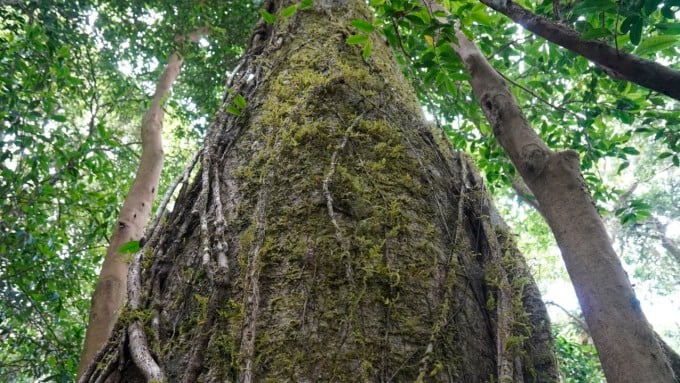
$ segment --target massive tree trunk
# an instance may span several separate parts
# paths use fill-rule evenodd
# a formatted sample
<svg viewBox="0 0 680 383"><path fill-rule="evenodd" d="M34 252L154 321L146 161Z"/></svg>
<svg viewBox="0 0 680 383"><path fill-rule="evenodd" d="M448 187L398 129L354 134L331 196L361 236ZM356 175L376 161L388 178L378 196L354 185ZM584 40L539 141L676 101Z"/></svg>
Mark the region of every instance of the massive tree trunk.
<svg viewBox="0 0 680 383"><path fill-rule="evenodd" d="M365 61L360 47L346 45L351 20L372 18L363 0L326 0L286 18L279 15L275 24L258 23L249 48L235 73L227 103L231 113L220 111L206 138L201 164L194 181L183 189L171 214L152 232L141 253L141 300L137 295L136 273L131 274L131 308L122 314L113 337L82 380L131 381L163 377L171 381L370 381L543 382L558 381L546 311L535 285L504 224L492 204L477 172L463 155L452 153L423 120L421 109L394 61L391 52L378 35L372 36L373 54ZM275 15L291 2L270 2L267 10Z"/></svg>

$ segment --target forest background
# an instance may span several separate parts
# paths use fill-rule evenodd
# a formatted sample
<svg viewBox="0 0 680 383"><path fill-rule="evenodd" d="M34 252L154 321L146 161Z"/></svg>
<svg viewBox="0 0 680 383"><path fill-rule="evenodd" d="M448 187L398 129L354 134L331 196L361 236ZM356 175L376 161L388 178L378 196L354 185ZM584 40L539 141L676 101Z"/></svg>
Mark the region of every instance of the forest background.
<svg viewBox="0 0 680 383"><path fill-rule="evenodd" d="M251 28L258 17L274 17L260 11L260 1L172 2L130 0L111 2L85 1L0 1L0 296L0 381L71 381L77 367L92 290L120 205L132 180L140 152L139 125L168 54L179 49L186 62L165 107L165 167L161 181L160 196L191 157L224 96L226 81L248 41ZM510 84L529 121L551 148L577 150L581 156L582 170L651 324L676 350L680 349L680 278L679 165L680 110L677 101L631 83L614 80L596 65L523 29L508 18L475 1L442 1L462 23L492 64ZM533 205L535 200L526 192L473 97L463 65L448 44L438 45L431 21L417 1L371 1L382 8L374 24L357 23L354 41L369 57L371 47L362 36L380 32L393 49L406 75L413 83L427 116L456 149L472 155L505 218L509 221L541 287L552 317L562 369L567 381L588 382L604 379L552 235ZM590 0L577 2L525 1L520 3L533 12L573 27L586 39L600 39L619 49L677 69L680 46L679 2L655 0ZM178 43L174 37L207 25L211 32L196 45Z"/></svg>

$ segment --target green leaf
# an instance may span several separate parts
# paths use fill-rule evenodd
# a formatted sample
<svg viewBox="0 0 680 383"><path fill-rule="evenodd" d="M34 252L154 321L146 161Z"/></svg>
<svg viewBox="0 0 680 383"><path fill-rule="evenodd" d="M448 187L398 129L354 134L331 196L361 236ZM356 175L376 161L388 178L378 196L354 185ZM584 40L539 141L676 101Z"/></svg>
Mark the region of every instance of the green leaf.
<svg viewBox="0 0 680 383"><path fill-rule="evenodd" d="M296 4L294 4L283 9L281 12L282 17L287 18L293 15L297 11L298 7L298 5Z"/></svg>
<svg viewBox="0 0 680 383"><path fill-rule="evenodd" d="M413 23L413 24L421 26L425 26L429 25L431 21L428 12L423 9L422 11L418 12L408 13L410 14L406 15L406 19L407 19Z"/></svg>
<svg viewBox="0 0 680 383"><path fill-rule="evenodd" d="M475 6L471 12L469 16L472 21L475 21L482 25L490 27L494 27L494 22L488 12L486 6L480 3Z"/></svg>
<svg viewBox="0 0 680 383"><path fill-rule="evenodd" d="M372 45L370 40L364 45L363 49L362 54L364 60L368 60L370 58L372 50Z"/></svg>
<svg viewBox="0 0 680 383"><path fill-rule="evenodd" d="M639 105L632 100L628 98L624 97L620 97L616 102L616 109L624 111L629 111L639 109Z"/></svg>
<svg viewBox="0 0 680 383"><path fill-rule="evenodd" d="M626 224L629 222L634 220L634 215L628 214L627 214L623 216L621 220L621 223L625 225Z"/></svg>
<svg viewBox="0 0 680 383"><path fill-rule="evenodd" d="M351 21L351 25L358 29L359 30L366 33L371 33L375 30L375 26L371 23L363 20L355 19Z"/></svg>
<svg viewBox="0 0 680 383"><path fill-rule="evenodd" d="M672 163L677 167L680 166L680 158L676 155L674 155L672 159Z"/></svg>
<svg viewBox="0 0 680 383"><path fill-rule="evenodd" d="M642 209L650 209L651 207L652 206L648 203L640 199L634 199L630 201L630 206L635 208L639 210Z"/></svg>
<svg viewBox="0 0 680 383"><path fill-rule="evenodd" d="M53 115L52 114L51 119L58 122L66 122L67 120L65 116L63 115Z"/></svg>
<svg viewBox="0 0 680 383"><path fill-rule="evenodd" d="M602 12L604 12L616 9L616 2L609 0L589 0L577 2L575 6L573 7L572 12L577 15L587 15Z"/></svg>
<svg viewBox="0 0 680 383"><path fill-rule="evenodd" d="M675 45L680 41L680 37L676 36L664 35L659 35L647 38L638 45L634 52L638 55L645 55L651 53L657 52Z"/></svg>
<svg viewBox="0 0 680 383"><path fill-rule="evenodd" d="M303 0L299 5L299 9L302 10L310 8L313 4L313 0Z"/></svg>
<svg viewBox="0 0 680 383"><path fill-rule="evenodd" d="M638 45L640 42L642 31L643 24L642 20L638 17L637 21L632 24L631 23L630 34L629 32L631 43L634 45Z"/></svg>
<svg viewBox="0 0 680 383"><path fill-rule="evenodd" d="M633 155L637 155L641 153L635 148L633 147L625 147L621 149L621 151L627 154Z"/></svg>
<svg viewBox="0 0 680 383"><path fill-rule="evenodd" d="M449 72L448 75L451 80L460 81L468 81L472 78L471 77L466 71L456 71L452 72Z"/></svg>
<svg viewBox="0 0 680 383"><path fill-rule="evenodd" d="M647 16L651 15L658 7L658 6L661 2L661 0L644 0L644 14Z"/></svg>
<svg viewBox="0 0 680 383"><path fill-rule="evenodd" d="M661 12L662 16L668 19L674 19L675 15L674 17L675 12L669 7L671 6L665 5L661 10Z"/></svg>
<svg viewBox="0 0 680 383"><path fill-rule="evenodd" d="M348 38L347 37L346 43L350 45L353 45L365 43L367 40L368 42L368 36L363 34L356 34L358 35L353 35Z"/></svg>
<svg viewBox="0 0 680 383"><path fill-rule="evenodd" d="M275 23L276 20L276 16L270 13L263 9L260 9L259 13L263 19L267 24L271 24Z"/></svg>
<svg viewBox="0 0 680 383"><path fill-rule="evenodd" d="M242 110L246 108L247 104L245 99L244 98L241 94L238 94L234 99L234 103L238 109Z"/></svg>
<svg viewBox="0 0 680 383"><path fill-rule="evenodd" d="M626 34L630 31L631 27L634 23L638 23L642 21L640 21L640 16L638 15L632 15L623 20L621 24L620 29L621 33Z"/></svg>
<svg viewBox="0 0 680 383"><path fill-rule="evenodd" d="M680 35L680 23L660 23L655 25L656 29L662 32L663 34L668 35Z"/></svg>
<svg viewBox="0 0 680 383"><path fill-rule="evenodd" d="M140 241L134 241L134 240L126 243L121 246L120 247L117 251L118 253L123 254L132 254L136 253L141 249L140 245Z"/></svg>
<svg viewBox="0 0 680 383"><path fill-rule="evenodd" d="M241 110L232 105L230 105L226 107L226 110L227 112L236 116L240 116L241 114Z"/></svg>
<svg viewBox="0 0 680 383"><path fill-rule="evenodd" d="M673 153L671 152L664 152L660 154L659 154L657 158L660 159L668 158L669 157L673 155Z"/></svg>
<svg viewBox="0 0 680 383"><path fill-rule="evenodd" d="M611 31L610 31L606 28L596 28L587 31L583 33L581 37L584 39L589 40L601 38L610 36L611 35Z"/></svg>

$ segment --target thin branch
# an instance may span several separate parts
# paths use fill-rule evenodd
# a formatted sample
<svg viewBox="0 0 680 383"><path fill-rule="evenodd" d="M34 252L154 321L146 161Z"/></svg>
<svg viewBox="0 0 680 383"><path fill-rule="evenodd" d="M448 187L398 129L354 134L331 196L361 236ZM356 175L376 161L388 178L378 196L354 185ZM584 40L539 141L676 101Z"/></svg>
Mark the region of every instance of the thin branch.
<svg viewBox="0 0 680 383"><path fill-rule="evenodd" d="M493 53L486 57L488 61L492 59L491 58L497 55L501 52L510 47L513 45L524 42L524 41L529 39L533 39L535 37L532 35L515 40L512 40L502 45L496 49Z"/></svg>
<svg viewBox="0 0 680 383"><path fill-rule="evenodd" d="M575 322L577 326L590 337L590 332L587 325L583 319L575 315L571 312L559 304L553 301L545 301L546 305L550 305L556 307L562 311Z"/></svg>
<svg viewBox="0 0 680 383"><path fill-rule="evenodd" d="M519 88L539 101L556 110L573 115L579 120L584 119L576 113L572 111L562 107L554 104L538 95L529 89L522 85L514 81L498 70L496 68L496 71L500 76L513 85Z"/></svg>

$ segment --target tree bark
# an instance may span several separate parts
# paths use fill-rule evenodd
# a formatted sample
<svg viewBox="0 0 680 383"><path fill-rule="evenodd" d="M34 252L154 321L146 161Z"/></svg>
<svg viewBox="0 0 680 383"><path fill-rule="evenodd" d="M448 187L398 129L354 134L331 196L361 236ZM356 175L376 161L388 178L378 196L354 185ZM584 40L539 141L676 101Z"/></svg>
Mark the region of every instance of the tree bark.
<svg viewBox="0 0 680 383"><path fill-rule="evenodd" d="M669 362L644 315L628 278L613 248L601 219L580 172L578 154L573 151L553 152L531 128L502 77L493 69L479 49L456 27L457 44L451 44L461 58L470 74L473 91L493 129L495 135L538 202L539 209L554 234L575 289L584 315L600 358L605 375L610 383L629 382L675 382L675 376Z"/></svg>
<svg viewBox="0 0 680 383"><path fill-rule="evenodd" d="M312 7L283 18L279 12L294 1L267 1L266 11L279 15L275 24L257 23L248 49L232 78L228 112L219 112L207 135L198 174L182 191L173 209L142 250L140 306L127 309L96 367L85 374L83 381L143 381L153 367L133 362L125 340L132 335L129 324L142 322L150 353L168 382L355 381L557 382L558 376L547 314L535 284L475 170L464 155L452 153L449 146L435 138L409 85L401 74L387 45L376 35L369 36L374 50L369 60L363 60L361 47L347 45L353 19L371 20L371 12L362 0L317 1Z"/></svg>
<svg viewBox="0 0 680 383"><path fill-rule="evenodd" d="M584 40L578 32L566 26L551 21L533 13L512 1L488 0L479 0L485 5L505 15L528 30L556 44L584 57L604 69L607 74L614 79L629 81L658 92L680 101L680 71L664 66L653 61L644 59L628 53L620 51L604 42L597 40Z"/></svg>

